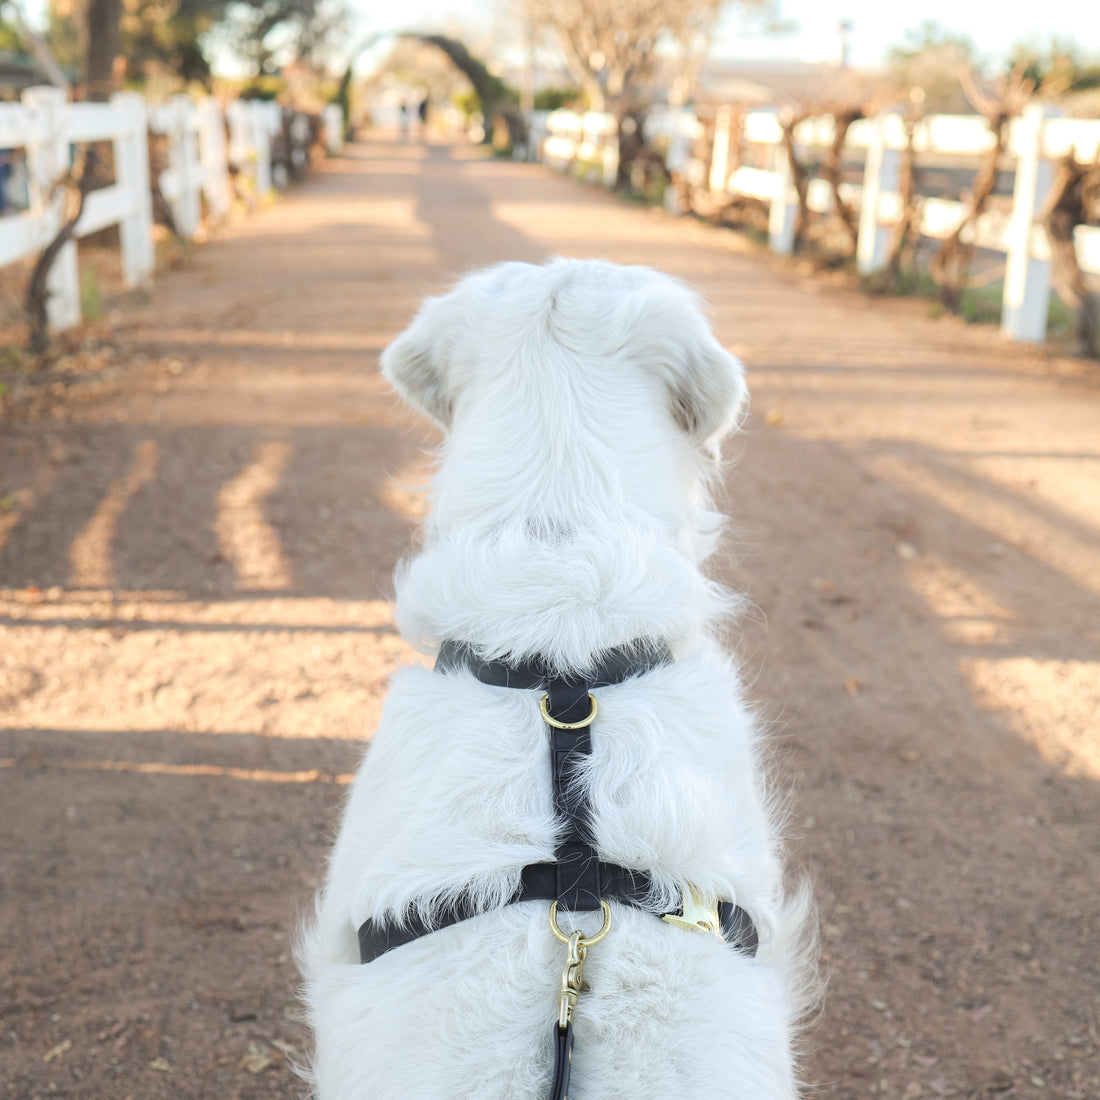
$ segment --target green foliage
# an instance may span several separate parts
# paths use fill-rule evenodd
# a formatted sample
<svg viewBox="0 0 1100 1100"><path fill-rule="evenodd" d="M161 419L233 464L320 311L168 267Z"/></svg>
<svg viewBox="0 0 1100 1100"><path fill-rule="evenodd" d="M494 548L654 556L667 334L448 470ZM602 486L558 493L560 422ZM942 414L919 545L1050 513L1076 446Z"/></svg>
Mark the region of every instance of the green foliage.
<svg viewBox="0 0 1100 1100"><path fill-rule="evenodd" d="M103 299L96 270L89 266L84 269L81 275L80 297L81 301L81 313L83 318L88 321L95 321L101 319L103 315Z"/></svg>
<svg viewBox="0 0 1100 1100"><path fill-rule="evenodd" d="M183 84L194 82L209 85L211 74L209 52L215 48L229 49L251 64L256 74L276 72L279 62L293 57L313 62L343 25L345 13L340 0L123 0L120 17L120 56L126 61L125 83L139 87L158 76L167 75ZM84 65L81 19L73 17L73 5L67 0L49 0L47 37L61 68L80 74ZM2 26L0 22L0 49L4 49Z"/></svg>
<svg viewBox="0 0 1100 1100"><path fill-rule="evenodd" d="M924 20L915 28L908 29L901 44L890 48L888 57L891 63L910 60L930 52L954 54L966 59L975 59L976 49L973 39L967 35L951 31L933 20Z"/></svg>
<svg viewBox="0 0 1100 1100"><path fill-rule="evenodd" d="M5 19L0 12L0 52L12 54L21 54L25 52L21 37L15 27Z"/></svg>
<svg viewBox="0 0 1100 1100"><path fill-rule="evenodd" d="M255 77L242 87L239 93L239 99L246 100L275 101L286 89L286 82L281 76L269 74L262 74Z"/></svg>
<svg viewBox="0 0 1100 1100"><path fill-rule="evenodd" d="M1033 42L1021 42L1016 45L1009 60L1008 72L1019 65L1023 65L1023 76L1030 80L1046 94L1053 95L1092 89L1100 86L1100 61L1084 59L1074 38L1052 35L1045 47Z"/></svg>
<svg viewBox="0 0 1100 1100"><path fill-rule="evenodd" d="M535 93L533 103L534 109L549 111L557 110L574 104L581 98L582 94L579 88L573 87L561 87L557 88L545 88Z"/></svg>
<svg viewBox="0 0 1100 1100"><path fill-rule="evenodd" d="M471 86L452 93L450 99L451 103L461 111L467 124L480 110L480 104L477 94Z"/></svg>
<svg viewBox="0 0 1100 1100"><path fill-rule="evenodd" d="M889 53L889 67L895 81L902 88L922 93L921 102L927 112L969 112L973 110L963 93L960 76L961 71L977 67L980 61L974 42L969 36L950 31L934 21L926 20L916 28L907 31L902 44L892 47Z"/></svg>
<svg viewBox="0 0 1100 1100"><path fill-rule="evenodd" d="M483 117L490 119L500 107L519 104L518 93L498 77L491 73L484 63L473 56L462 42L440 35L410 35L426 44L435 46L448 56L453 63L469 80L477 97Z"/></svg>
<svg viewBox="0 0 1100 1100"><path fill-rule="evenodd" d="M202 37L219 21L225 18L228 7L228 0L179 0L168 6L157 0L138 0L123 5L120 23L120 53L126 60L128 82L141 85L152 69L159 68L177 76L185 83L195 82L207 84L210 78L210 66L204 52Z"/></svg>

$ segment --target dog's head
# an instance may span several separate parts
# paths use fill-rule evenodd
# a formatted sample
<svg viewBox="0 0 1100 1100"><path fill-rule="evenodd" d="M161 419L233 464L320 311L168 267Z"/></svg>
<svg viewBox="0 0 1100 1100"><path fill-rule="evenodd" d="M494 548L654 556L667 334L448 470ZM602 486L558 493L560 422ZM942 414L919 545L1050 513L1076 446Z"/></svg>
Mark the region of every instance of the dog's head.
<svg viewBox="0 0 1100 1100"><path fill-rule="evenodd" d="M622 357L655 374L667 387L668 412L678 426L704 447L712 447L738 423L747 399L741 363L718 344L694 294L681 283L647 268L618 266L599 261L558 260L544 266L508 262L470 275L444 296L427 299L411 325L383 352L383 374L409 404L447 430L453 422L456 400L472 366L495 354L519 353L516 341L526 338L541 321L557 331L566 345L580 357ZM505 340L504 346L493 346L494 334Z"/></svg>
<svg viewBox="0 0 1100 1100"><path fill-rule="evenodd" d="M440 478L446 484L448 467L462 466L461 479L480 482L470 504L491 512L495 499L522 512L522 498L531 492L550 523L570 523L578 492L597 507L644 506L647 498L691 495L685 477L694 482L743 412L747 396L741 363L718 344L694 294L681 283L643 267L625 267L599 261L559 259L543 266L509 262L468 276L446 295L427 300L411 324L382 354L383 373L409 404L438 423L447 435ZM442 498L437 478L436 508Z"/></svg>

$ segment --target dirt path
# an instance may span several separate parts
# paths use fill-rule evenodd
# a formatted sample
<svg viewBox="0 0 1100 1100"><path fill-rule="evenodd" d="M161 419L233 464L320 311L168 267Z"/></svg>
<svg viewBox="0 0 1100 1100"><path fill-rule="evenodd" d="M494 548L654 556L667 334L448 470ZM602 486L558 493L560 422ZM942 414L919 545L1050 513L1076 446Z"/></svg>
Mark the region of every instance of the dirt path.
<svg viewBox="0 0 1100 1100"><path fill-rule="evenodd" d="M150 306L120 322L114 376L75 391L54 416L1 426L0 441L0 1097L295 1097L289 1063L304 1040L295 1016L290 936L319 872L349 773L377 716L386 674L407 656L389 617L390 574L418 514L425 433L398 410L376 378L377 354L427 294L473 264L562 253L647 263L692 280L712 303L720 335L748 363L755 410L722 497L736 530L725 575L756 602L739 643L797 792L791 818L795 853L816 878L830 996L808 1043L807 1078L821 1097L1100 1097L1100 738L1100 374L1001 345L995 334L922 319L913 308L805 286L721 234L628 205L530 166L484 161L468 150L360 144L283 202L226 231L157 283Z"/></svg>

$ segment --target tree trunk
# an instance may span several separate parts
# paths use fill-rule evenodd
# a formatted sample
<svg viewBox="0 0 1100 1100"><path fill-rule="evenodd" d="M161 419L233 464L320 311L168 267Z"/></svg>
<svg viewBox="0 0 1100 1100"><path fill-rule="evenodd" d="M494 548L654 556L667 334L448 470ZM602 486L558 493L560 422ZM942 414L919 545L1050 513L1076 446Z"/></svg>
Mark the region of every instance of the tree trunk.
<svg viewBox="0 0 1100 1100"><path fill-rule="evenodd" d="M985 154L975 178L966 214L956 229L941 244L930 260L929 271L940 292L941 302L951 313L957 315L961 311L962 296L967 284L970 264L975 248L973 238L965 242L962 237L967 225L975 227L985 210L994 189L999 165L1007 144L1008 128L1012 116L1006 108L988 116L986 120L994 139L994 146Z"/></svg>
<svg viewBox="0 0 1100 1100"><path fill-rule="evenodd" d="M1051 245L1052 273L1055 288L1064 301L1077 310L1077 337L1082 351L1091 357L1100 354L1100 309L1077 260L1073 231L1079 224L1087 224L1086 198L1090 169L1077 163L1072 151L1060 163L1041 218L1046 228ZM1100 169L1095 164L1090 171L1095 176L1100 175Z"/></svg>
<svg viewBox="0 0 1100 1100"><path fill-rule="evenodd" d="M838 107L831 110L834 121L834 137L821 169L821 174L829 185L832 193L835 213L845 236L845 257L855 256L858 240L858 215L842 198L840 192L843 149L852 123L865 117L865 108L861 107ZM788 150L793 150L793 141Z"/></svg>
<svg viewBox="0 0 1100 1100"><path fill-rule="evenodd" d="M809 224L808 189L808 180L806 168L798 159L794 137L796 129L807 116L801 114L790 118L781 124L783 148L787 157L792 181L797 197L797 212L794 231L794 250L798 249L801 239Z"/></svg>
<svg viewBox="0 0 1100 1100"><path fill-rule="evenodd" d="M86 98L91 101L105 102L116 89L115 70L115 61L119 51L120 0L89 0L87 15L88 42L86 60Z"/></svg>

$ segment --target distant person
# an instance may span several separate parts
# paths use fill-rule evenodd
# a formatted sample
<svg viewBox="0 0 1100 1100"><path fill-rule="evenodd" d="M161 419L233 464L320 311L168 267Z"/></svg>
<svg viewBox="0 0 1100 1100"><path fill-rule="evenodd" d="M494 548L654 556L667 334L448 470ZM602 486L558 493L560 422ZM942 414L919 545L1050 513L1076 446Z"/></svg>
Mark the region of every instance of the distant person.
<svg viewBox="0 0 1100 1100"><path fill-rule="evenodd" d="M418 113L420 121L422 135L426 127L429 109L429 101L426 95L420 102L418 109Z"/></svg>
<svg viewBox="0 0 1100 1100"><path fill-rule="evenodd" d="M13 166L14 154L14 149L0 149L0 217L8 213L8 188Z"/></svg>
<svg viewBox="0 0 1100 1100"><path fill-rule="evenodd" d="M421 100L419 96L414 94L406 101L405 109L408 122L409 134L414 140L420 137L422 125Z"/></svg>

